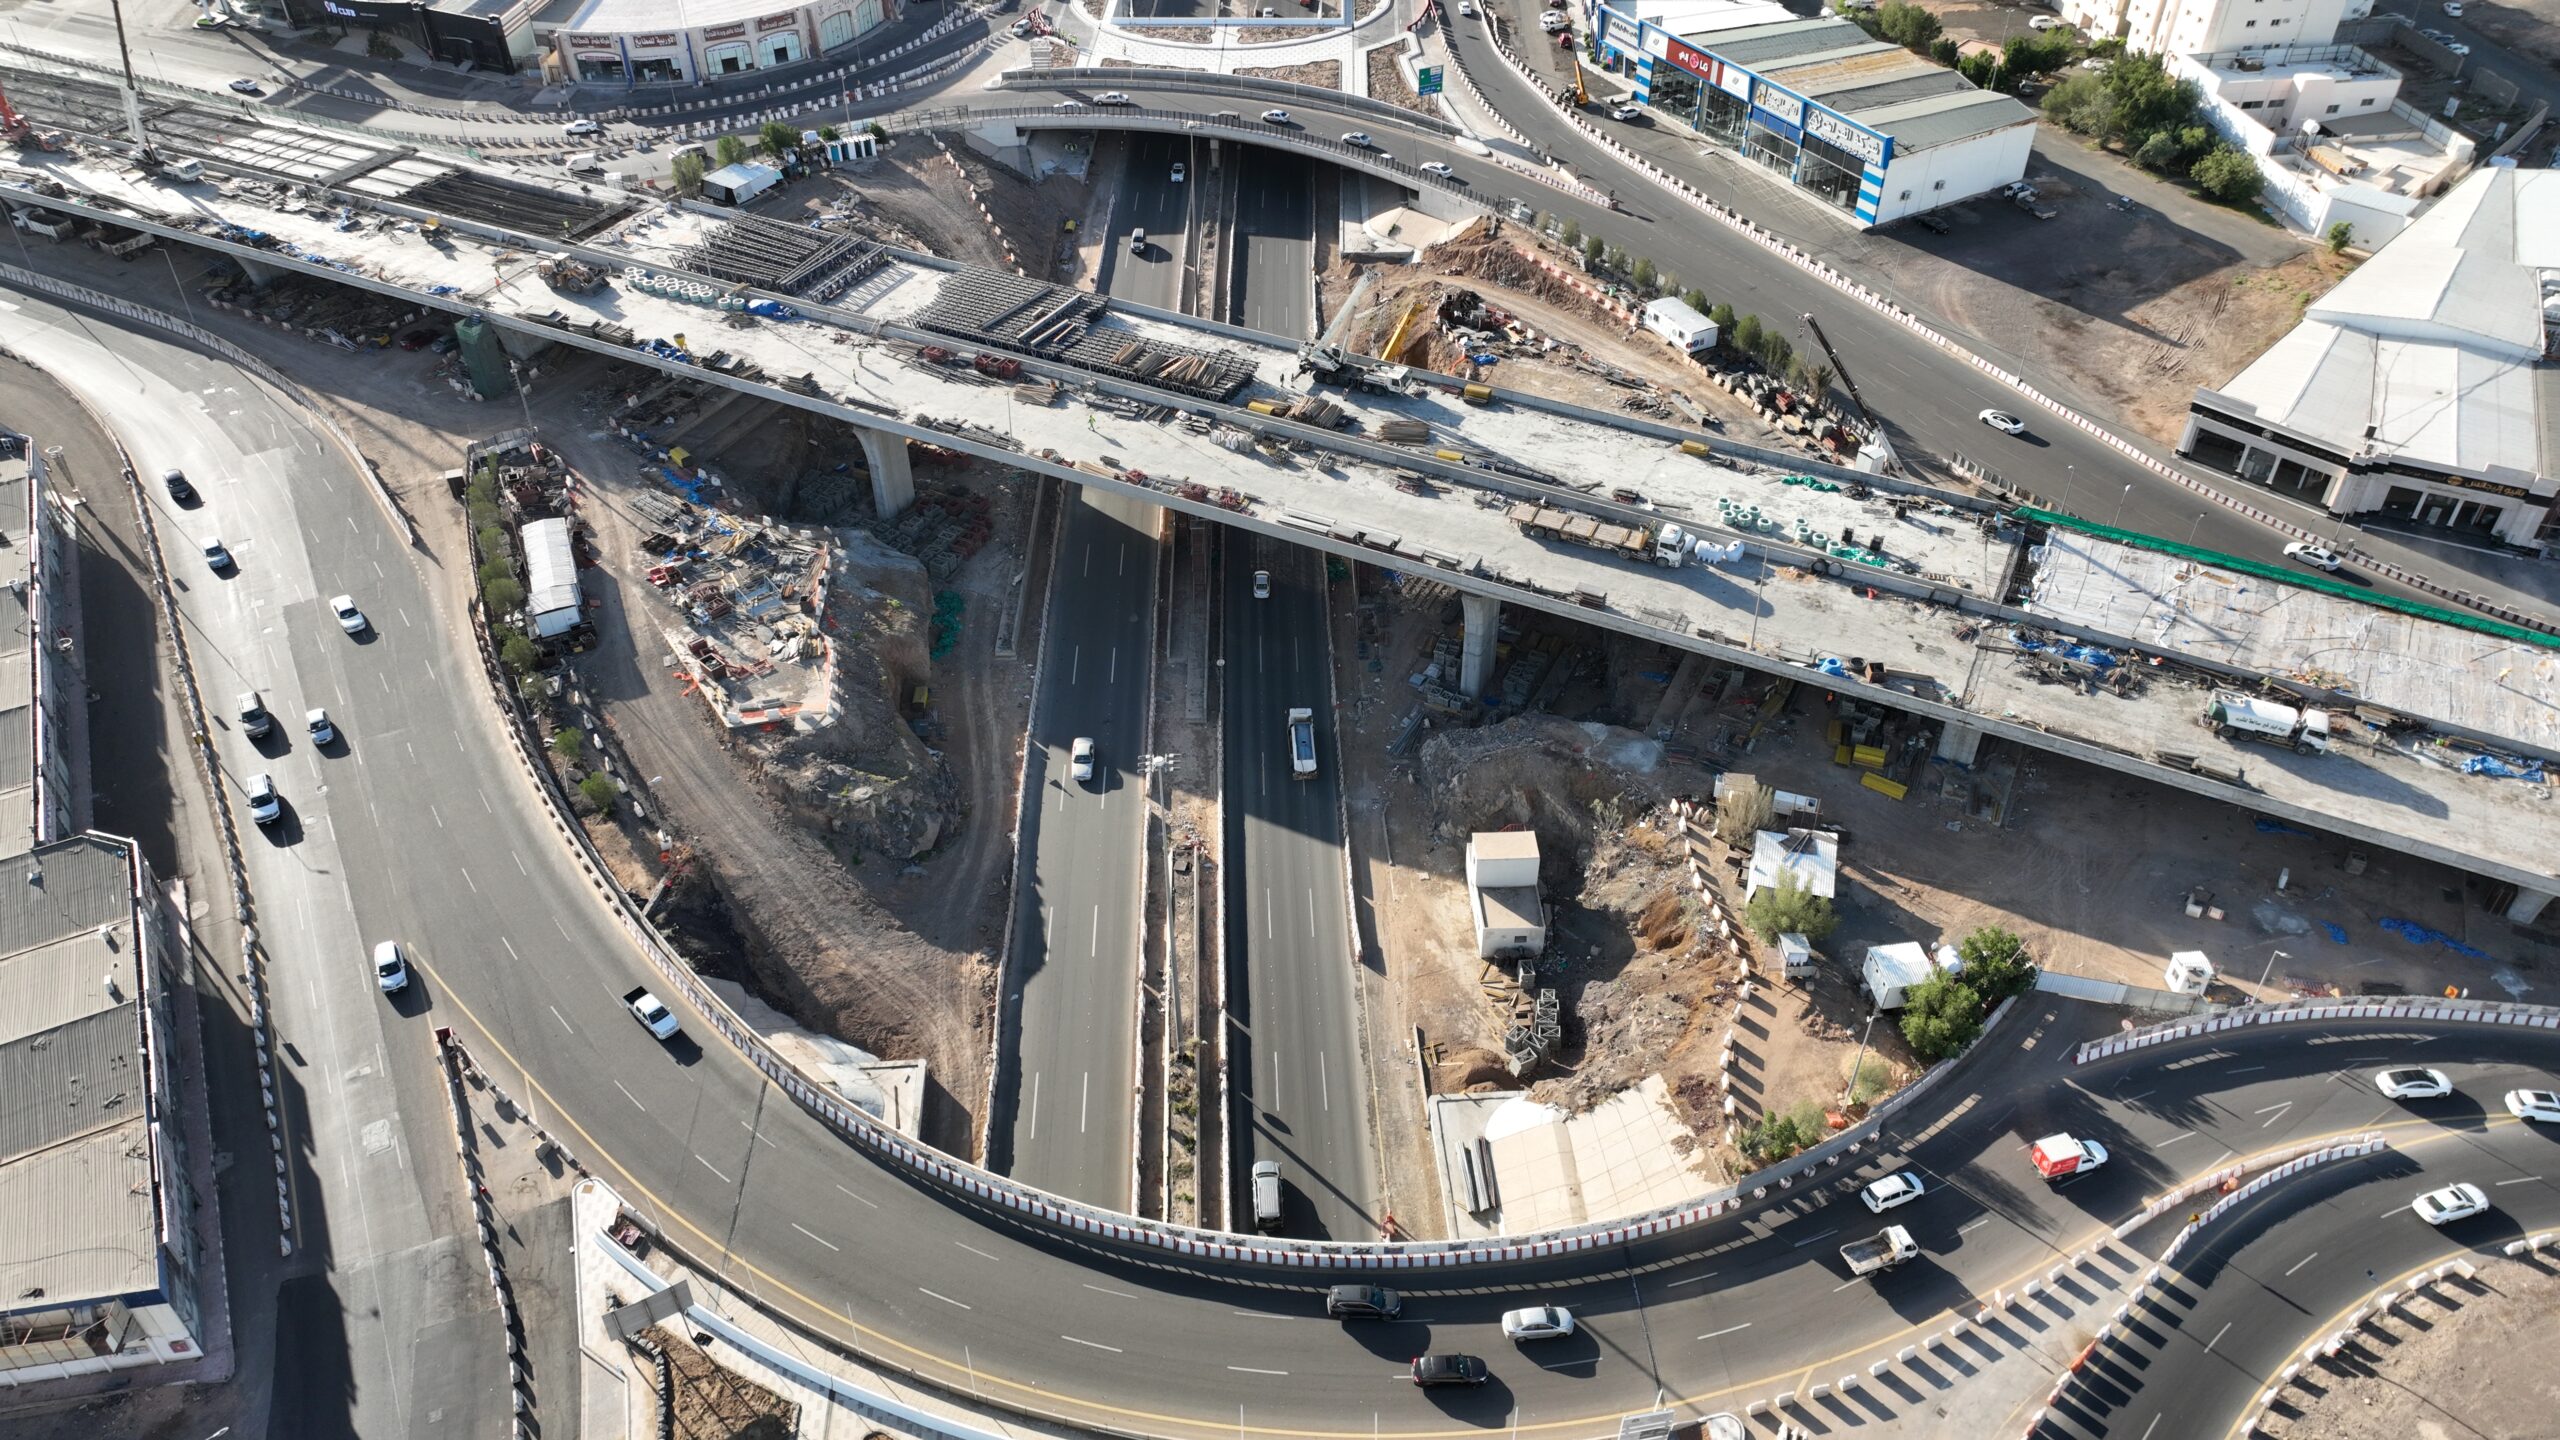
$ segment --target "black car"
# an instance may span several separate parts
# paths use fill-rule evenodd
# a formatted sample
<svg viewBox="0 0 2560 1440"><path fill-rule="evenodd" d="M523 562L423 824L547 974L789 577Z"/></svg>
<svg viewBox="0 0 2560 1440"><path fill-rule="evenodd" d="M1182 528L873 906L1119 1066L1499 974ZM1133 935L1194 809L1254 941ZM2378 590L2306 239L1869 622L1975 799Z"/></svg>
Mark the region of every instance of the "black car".
<svg viewBox="0 0 2560 1440"><path fill-rule="evenodd" d="M1462 1385L1471 1386L1485 1384L1489 1379L1489 1368L1484 1360L1473 1355L1450 1353L1418 1356L1412 1362L1411 1379L1416 1385L1426 1387Z"/></svg>
<svg viewBox="0 0 2560 1440"><path fill-rule="evenodd" d="M192 505L198 502L198 493L180 470L171 469L164 472L164 487L171 500L179 505Z"/></svg>
<svg viewBox="0 0 2560 1440"><path fill-rule="evenodd" d="M1331 1287L1327 1294L1326 1309L1329 1317L1339 1319L1393 1319L1401 1312L1401 1298L1395 1291L1382 1287L1359 1284L1343 1284Z"/></svg>

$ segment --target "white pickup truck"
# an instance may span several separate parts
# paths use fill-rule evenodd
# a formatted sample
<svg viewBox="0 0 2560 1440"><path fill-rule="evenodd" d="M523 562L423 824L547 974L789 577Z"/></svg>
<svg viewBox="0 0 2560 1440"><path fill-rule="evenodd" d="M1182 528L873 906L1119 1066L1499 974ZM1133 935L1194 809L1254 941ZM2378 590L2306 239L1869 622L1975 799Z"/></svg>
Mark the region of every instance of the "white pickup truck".
<svg viewBox="0 0 2560 1440"><path fill-rule="evenodd" d="M1907 1228L1898 1225L1889 1227L1867 1239L1854 1241L1842 1247L1840 1252L1854 1277L1865 1277L1895 1268L1918 1255L1919 1248Z"/></svg>
<svg viewBox="0 0 2560 1440"><path fill-rule="evenodd" d="M661 1040L671 1040L681 1033L679 1021L663 1003L642 986L625 993L622 998L627 1009L652 1035Z"/></svg>

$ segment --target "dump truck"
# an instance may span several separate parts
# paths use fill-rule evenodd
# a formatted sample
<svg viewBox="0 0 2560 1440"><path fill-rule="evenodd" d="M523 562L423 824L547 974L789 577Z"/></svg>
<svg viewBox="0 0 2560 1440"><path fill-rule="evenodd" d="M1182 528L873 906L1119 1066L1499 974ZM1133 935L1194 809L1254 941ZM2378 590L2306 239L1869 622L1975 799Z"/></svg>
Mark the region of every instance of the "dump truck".
<svg viewBox="0 0 2560 1440"><path fill-rule="evenodd" d="M636 987L621 996L626 1008L652 1035L661 1040L671 1040L680 1034L680 1025L674 1014L656 997L644 987Z"/></svg>
<svg viewBox="0 0 2560 1440"><path fill-rule="evenodd" d="M1919 1248L1906 1227L1897 1225L1886 1228L1870 1238L1853 1241L1841 1247L1840 1252L1853 1277L1864 1277L1898 1267L1919 1254Z"/></svg>
<svg viewBox="0 0 2560 1440"><path fill-rule="evenodd" d="M1287 714L1293 778L1306 779L1314 777L1318 769L1312 710L1308 708L1291 708Z"/></svg>
<svg viewBox="0 0 2560 1440"><path fill-rule="evenodd" d="M2245 737L2288 746L2305 755L2324 753L2329 744L2331 717L2326 710L2290 706L2228 690L2216 690L2199 719L2223 740Z"/></svg>
<svg viewBox="0 0 2560 1440"><path fill-rule="evenodd" d="M2049 1182L2095 1170L2106 1164L2109 1156L2104 1146L2096 1142L2077 1139L2066 1133L2059 1133L2038 1139L2030 1148L2030 1158L2042 1177Z"/></svg>
<svg viewBox="0 0 2560 1440"><path fill-rule="evenodd" d="M1518 502L1509 507L1506 517L1525 534L1615 552L1627 558L1677 568L1686 562L1695 547L1695 538L1677 523L1659 522L1635 525L1617 523L1579 512L1530 502Z"/></svg>

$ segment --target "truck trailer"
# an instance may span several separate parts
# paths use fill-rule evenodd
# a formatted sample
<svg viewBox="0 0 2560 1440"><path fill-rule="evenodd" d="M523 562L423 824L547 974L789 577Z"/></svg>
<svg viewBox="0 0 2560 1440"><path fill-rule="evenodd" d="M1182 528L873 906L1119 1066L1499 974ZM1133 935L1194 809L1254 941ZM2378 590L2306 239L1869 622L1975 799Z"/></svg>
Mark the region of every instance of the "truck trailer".
<svg viewBox="0 0 2560 1440"><path fill-rule="evenodd" d="M2290 746L2304 755L2324 753L2329 746L2331 717L2326 710L2290 706L2228 690L2216 690L2199 719L2223 740L2244 737Z"/></svg>
<svg viewBox="0 0 2560 1440"><path fill-rule="evenodd" d="M1667 521L1632 525L1614 522L1581 512L1524 501L1510 505L1506 516L1522 533L1616 553L1625 558L1678 568L1690 558L1698 542L1683 526Z"/></svg>

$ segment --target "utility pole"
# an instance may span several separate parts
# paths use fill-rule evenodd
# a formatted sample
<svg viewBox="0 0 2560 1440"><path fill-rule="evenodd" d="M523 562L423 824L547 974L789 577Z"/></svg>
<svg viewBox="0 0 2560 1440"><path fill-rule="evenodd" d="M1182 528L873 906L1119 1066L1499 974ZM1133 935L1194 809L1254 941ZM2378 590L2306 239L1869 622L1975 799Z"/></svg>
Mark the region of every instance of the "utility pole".
<svg viewBox="0 0 2560 1440"><path fill-rule="evenodd" d="M111 0L111 9L117 36L123 77L122 96L129 132L137 150L136 159L148 168L156 168L157 158L143 125L138 84L133 69L120 0Z"/></svg>

